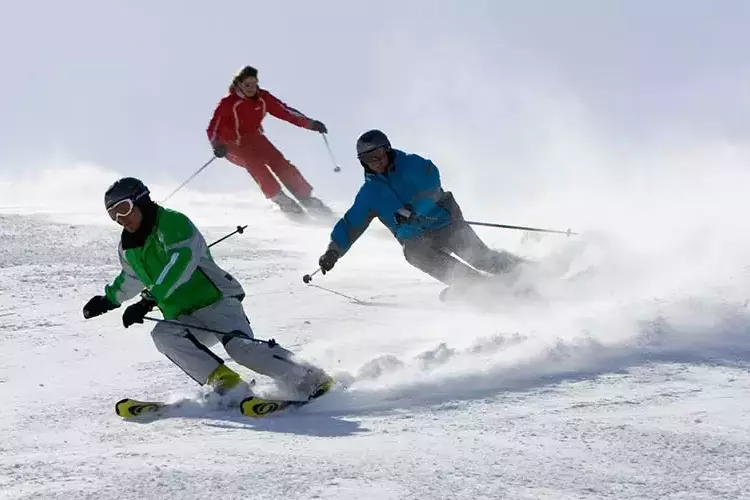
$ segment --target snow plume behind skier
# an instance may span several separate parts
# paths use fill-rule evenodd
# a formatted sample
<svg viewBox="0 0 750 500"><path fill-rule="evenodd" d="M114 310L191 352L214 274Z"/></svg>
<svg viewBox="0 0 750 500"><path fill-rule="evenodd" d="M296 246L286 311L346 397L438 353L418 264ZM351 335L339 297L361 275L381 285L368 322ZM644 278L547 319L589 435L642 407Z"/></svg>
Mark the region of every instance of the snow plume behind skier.
<svg viewBox="0 0 750 500"><path fill-rule="evenodd" d="M84 318L89 319L112 310L141 293L141 299L126 308L122 316L123 327L127 328L136 323L142 324L146 315L157 307L166 319L182 323L158 322L151 333L156 348L198 384L211 386L219 395L248 396L249 387L236 372L225 365L224 360L209 348L220 343L235 362L274 380L286 390L304 399L330 380L322 370L292 360L293 354L280 346L252 341L254 334L242 305L245 294L243 287L234 277L216 264L201 233L186 215L158 205L150 199L148 188L137 178L125 177L112 184L105 194L105 207L110 218L123 227L118 250L122 270L116 278L104 288L105 294L92 297L83 308ZM228 333L224 335L199 329L201 327Z"/></svg>
<svg viewBox="0 0 750 500"><path fill-rule="evenodd" d="M460 208L451 192L443 190L439 171L433 162L418 155L393 148L387 136L380 130L370 130L360 136L357 142L357 155L364 169L364 181L351 207L333 229L329 246L318 262L323 273L331 270L339 259L344 255L369 226L370 222L376 217L387 227L402 246L404 256L411 265L450 287L454 286L458 289L472 284L487 283L487 275L505 275L511 273L524 260L508 252L489 249L464 219ZM456 254L470 265L460 261L451 254Z"/></svg>
<svg viewBox="0 0 750 500"><path fill-rule="evenodd" d="M319 199L311 195L313 189L298 169L265 137L262 122L267 113L299 127L325 134L328 130L322 122L310 118L284 103L267 90L258 86L258 70L247 65L232 79L228 94L218 103L207 129L207 134L215 155L225 158L236 165L246 169L258 184L266 198L275 202L283 212L293 218L303 217L306 208L313 216L332 217L332 211ZM297 201L288 196L282 189L279 180L291 193Z"/></svg>

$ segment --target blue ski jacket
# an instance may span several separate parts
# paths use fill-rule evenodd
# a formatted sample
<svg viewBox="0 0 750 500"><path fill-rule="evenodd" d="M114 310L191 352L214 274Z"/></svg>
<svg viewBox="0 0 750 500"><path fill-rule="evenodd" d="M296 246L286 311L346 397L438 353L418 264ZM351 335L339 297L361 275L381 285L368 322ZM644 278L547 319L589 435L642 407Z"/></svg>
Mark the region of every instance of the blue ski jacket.
<svg viewBox="0 0 750 500"><path fill-rule="evenodd" d="M331 248L335 249L340 256L344 255L369 226L370 222L376 217L391 231L395 238L401 242L418 237L426 232L433 231L450 225L452 221L450 212L438 204L444 193L441 183L439 171L433 162L420 156L393 149L394 158L389 170L382 174L366 171L364 181L352 205L334 227L331 234ZM405 207L413 216L406 221L398 222L396 218L397 211Z"/></svg>

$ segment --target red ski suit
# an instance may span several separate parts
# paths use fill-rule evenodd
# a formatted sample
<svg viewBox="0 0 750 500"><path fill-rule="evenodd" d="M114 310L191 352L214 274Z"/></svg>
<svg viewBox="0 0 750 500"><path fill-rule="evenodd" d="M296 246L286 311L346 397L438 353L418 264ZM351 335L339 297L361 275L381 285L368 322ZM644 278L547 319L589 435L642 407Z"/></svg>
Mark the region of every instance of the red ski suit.
<svg viewBox="0 0 750 500"><path fill-rule="evenodd" d="M274 198L281 190L281 186L271 172L272 171L297 199L305 199L311 196L312 188L302 175L264 135L261 123L267 113L300 127L312 129L313 120L281 101L266 90L260 88L253 97L246 97L233 90L219 102L207 129L208 137L212 144L224 144L227 149L227 159L238 166L245 168L256 181L267 198Z"/></svg>

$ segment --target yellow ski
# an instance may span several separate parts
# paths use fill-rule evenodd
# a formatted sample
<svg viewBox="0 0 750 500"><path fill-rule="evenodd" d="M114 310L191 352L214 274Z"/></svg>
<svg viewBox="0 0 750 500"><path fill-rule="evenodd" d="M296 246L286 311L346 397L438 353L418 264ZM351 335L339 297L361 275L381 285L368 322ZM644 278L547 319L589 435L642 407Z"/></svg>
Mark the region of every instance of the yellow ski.
<svg viewBox="0 0 750 500"><path fill-rule="evenodd" d="M157 416L161 414L166 410L173 406L168 403L152 401L150 402L134 400L135 399L126 398L117 402L115 406L116 413L121 417L127 419Z"/></svg>
<svg viewBox="0 0 750 500"><path fill-rule="evenodd" d="M285 410L289 408L298 408L305 405L327 393L333 387L334 379L329 377L326 381L320 384L313 395L307 400L284 400L266 399L253 396L244 399L240 404L240 411L245 416L253 418L262 418Z"/></svg>
<svg viewBox="0 0 750 500"><path fill-rule="evenodd" d="M240 403L239 408L243 415L254 418L261 418L284 410L291 407L301 407L327 393L334 386L334 380L330 378L318 386L313 395L307 400L284 400L266 399L255 396L247 397ZM117 415L125 419L148 419L162 417L184 405L186 401L171 403L156 401L141 401L129 398L125 398L116 403L115 408ZM230 407L236 408L235 404Z"/></svg>

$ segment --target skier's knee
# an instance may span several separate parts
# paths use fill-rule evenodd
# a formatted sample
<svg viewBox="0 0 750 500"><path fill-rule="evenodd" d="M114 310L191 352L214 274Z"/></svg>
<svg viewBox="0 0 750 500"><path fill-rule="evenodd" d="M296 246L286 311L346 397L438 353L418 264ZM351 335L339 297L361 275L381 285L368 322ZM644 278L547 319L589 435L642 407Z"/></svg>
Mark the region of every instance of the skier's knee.
<svg viewBox="0 0 750 500"><path fill-rule="evenodd" d="M404 245L402 251L403 249L403 254L406 261L410 263L412 263L412 259L411 258L412 252L408 246Z"/></svg>
<svg viewBox="0 0 750 500"><path fill-rule="evenodd" d="M281 380L297 379L303 376L307 371L304 366L296 361L292 353L277 345L272 346L254 343L238 339L229 341L225 346L227 353L234 361L254 371L268 376L274 379Z"/></svg>
<svg viewBox="0 0 750 500"><path fill-rule="evenodd" d="M233 331L220 335L219 339L226 350L228 344L233 340L250 340L254 338L252 331L247 332L240 330L233 330Z"/></svg>
<svg viewBox="0 0 750 500"><path fill-rule="evenodd" d="M238 337L227 335L221 338L222 343L227 354L234 359L240 358L241 359L249 354L256 347L245 339Z"/></svg>
<svg viewBox="0 0 750 500"><path fill-rule="evenodd" d="M429 268L428 263L428 259L421 253L417 251L412 251L407 252L406 250L404 253L405 258L408 263L412 266L424 272L428 272Z"/></svg>
<svg viewBox="0 0 750 500"><path fill-rule="evenodd" d="M157 325L156 327L151 330L151 334L152 340L155 346L160 353L164 353L169 350L169 346L172 345L168 338L173 334L166 328L160 328L161 325Z"/></svg>

